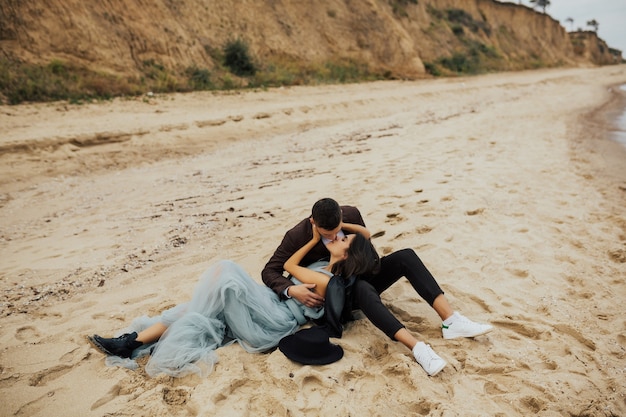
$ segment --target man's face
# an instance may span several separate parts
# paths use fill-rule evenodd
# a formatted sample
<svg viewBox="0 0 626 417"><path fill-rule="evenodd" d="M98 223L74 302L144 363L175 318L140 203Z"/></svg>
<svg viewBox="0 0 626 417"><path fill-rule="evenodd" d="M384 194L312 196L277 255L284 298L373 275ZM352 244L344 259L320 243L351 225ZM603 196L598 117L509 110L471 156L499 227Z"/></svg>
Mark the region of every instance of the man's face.
<svg viewBox="0 0 626 417"><path fill-rule="evenodd" d="M341 229L341 225L339 225L334 229L330 230L319 227L317 227L318 230L322 238L332 241L335 241L337 238L337 236ZM312 220L312 224L316 224L313 222Z"/></svg>

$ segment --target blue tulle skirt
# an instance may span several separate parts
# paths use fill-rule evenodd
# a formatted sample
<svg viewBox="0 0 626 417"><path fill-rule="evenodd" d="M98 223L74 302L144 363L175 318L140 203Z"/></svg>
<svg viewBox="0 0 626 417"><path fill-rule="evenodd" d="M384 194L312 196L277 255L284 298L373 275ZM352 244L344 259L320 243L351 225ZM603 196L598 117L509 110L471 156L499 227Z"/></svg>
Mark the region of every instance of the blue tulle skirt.
<svg viewBox="0 0 626 417"><path fill-rule="evenodd" d="M111 356L107 357L107 365L114 366L137 367L134 359L150 353L150 358L146 365L146 372L153 377L161 373L178 377L193 373L203 376L209 375L217 361L216 348L237 342L248 352L264 352L278 345L281 338L293 333L310 319L321 318L324 309L313 309L305 307L294 299L282 300L269 288L256 282L236 263L225 260L217 263L203 273L190 301L167 310L157 317L141 317L133 321L130 327L122 332L142 331L153 324L160 322L169 327L156 343L138 348L130 360Z"/></svg>

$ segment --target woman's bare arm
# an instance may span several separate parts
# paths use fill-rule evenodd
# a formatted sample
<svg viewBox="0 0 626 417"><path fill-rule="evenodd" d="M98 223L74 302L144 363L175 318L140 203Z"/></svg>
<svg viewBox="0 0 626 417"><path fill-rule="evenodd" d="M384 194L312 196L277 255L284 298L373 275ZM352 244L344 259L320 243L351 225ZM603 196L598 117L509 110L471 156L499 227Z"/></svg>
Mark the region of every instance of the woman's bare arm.
<svg viewBox="0 0 626 417"><path fill-rule="evenodd" d="M341 222L341 229L346 231L352 234L357 233L363 235L366 239L370 240L371 234L367 228L359 224L345 223Z"/></svg>
<svg viewBox="0 0 626 417"><path fill-rule="evenodd" d="M307 253L318 243L321 237L316 227L312 224L313 230L313 238L297 251L285 262L284 267L285 271L286 271L304 284L315 284L313 291L324 298L325 293L330 277L323 273L315 271L299 265L299 264Z"/></svg>

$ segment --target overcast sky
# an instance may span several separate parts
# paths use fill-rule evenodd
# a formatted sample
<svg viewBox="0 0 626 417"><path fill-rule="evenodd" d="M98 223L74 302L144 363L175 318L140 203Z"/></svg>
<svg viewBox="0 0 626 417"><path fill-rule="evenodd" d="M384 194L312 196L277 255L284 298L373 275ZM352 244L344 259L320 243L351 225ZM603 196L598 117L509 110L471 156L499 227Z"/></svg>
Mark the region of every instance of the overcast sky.
<svg viewBox="0 0 626 417"><path fill-rule="evenodd" d="M546 13L560 22L563 27L568 31L580 29L587 30L594 30L585 24L594 18L599 24L598 36L606 42L609 47L618 49L622 51L622 56L626 58L626 0L551 0L550 5L546 9ZM531 7L532 5L529 0L522 0L521 4ZM573 25L565 21L568 17L574 20ZM508 0L515 3L520 3L520 0Z"/></svg>

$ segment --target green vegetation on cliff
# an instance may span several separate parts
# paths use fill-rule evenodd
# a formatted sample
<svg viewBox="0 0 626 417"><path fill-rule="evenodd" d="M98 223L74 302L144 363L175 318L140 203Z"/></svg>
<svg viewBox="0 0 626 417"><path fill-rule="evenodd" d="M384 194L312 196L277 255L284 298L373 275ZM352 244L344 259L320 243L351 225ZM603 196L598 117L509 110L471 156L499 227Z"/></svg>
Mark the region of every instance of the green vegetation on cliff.
<svg viewBox="0 0 626 417"><path fill-rule="evenodd" d="M139 67L140 75L125 77L102 72L96 72L86 67L55 59L46 65L15 62L0 57L0 95L5 97L8 104L65 100L77 104L87 101L108 99L119 96L135 96L147 93L166 93L208 90L228 90L242 88L265 88L289 85L305 85L331 83L345 83L367 81L386 78L390 74L373 74L366 64L343 59L315 64L294 62L286 59L277 59L262 63L255 63L249 53L247 44L241 38L227 43L221 51L209 51L222 64L214 71L194 66L186 68L183 72L177 72L153 60L143 61Z"/></svg>

